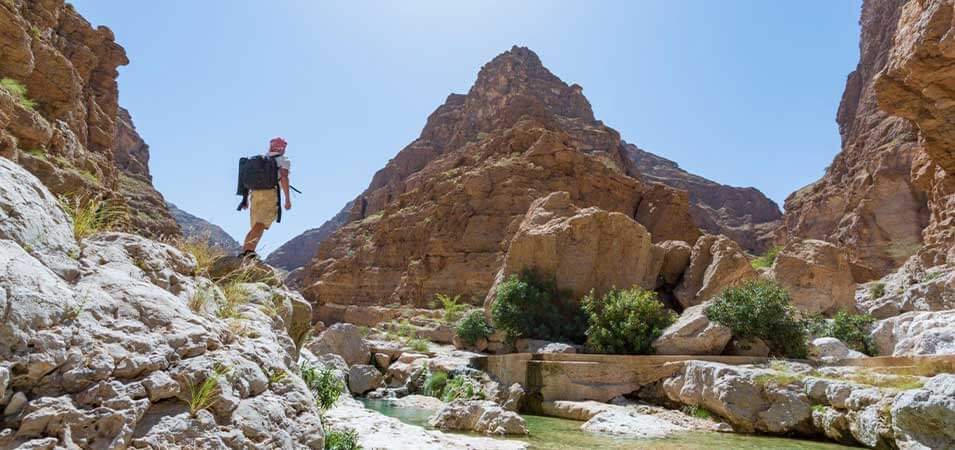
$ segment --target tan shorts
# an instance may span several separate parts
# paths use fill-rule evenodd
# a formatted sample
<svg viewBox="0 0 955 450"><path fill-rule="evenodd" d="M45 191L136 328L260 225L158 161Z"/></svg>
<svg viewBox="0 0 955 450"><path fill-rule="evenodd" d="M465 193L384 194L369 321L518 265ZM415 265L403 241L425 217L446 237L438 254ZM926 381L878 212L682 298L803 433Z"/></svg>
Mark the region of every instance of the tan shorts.
<svg viewBox="0 0 955 450"><path fill-rule="evenodd" d="M278 211L278 204L277 191L273 189L265 190L252 190L250 193L250 220L252 227L257 223L264 224L266 229L277 219Z"/></svg>

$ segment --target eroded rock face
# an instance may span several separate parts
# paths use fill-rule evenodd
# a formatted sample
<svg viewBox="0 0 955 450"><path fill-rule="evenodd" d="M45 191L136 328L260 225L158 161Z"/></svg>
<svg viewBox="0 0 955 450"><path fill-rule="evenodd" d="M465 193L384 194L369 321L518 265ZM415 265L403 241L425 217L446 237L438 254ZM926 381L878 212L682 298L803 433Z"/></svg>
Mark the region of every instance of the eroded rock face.
<svg viewBox="0 0 955 450"><path fill-rule="evenodd" d="M879 319L890 318L910 311L941 311L955 309L955 268L951 265L930 267L924 268L917 254L896 271L878 280L857 287L855 297L857 309Z"/></svg>
<svg viewBox="0 0 955 450"><path fill-rule="evenodd" d="M827 242L818 240L804 240L791 242L778 254L773 265L771 277L788 291L793 306L806 313L813 314L825 313L833 314L841 310L855 311L855 285L848 260L844 251L836 246Z"/></svg>
<svg viewBox="0 0 955 450"><path fill-rule="evenodd" d="M723 185L697 175L691 174L681 169L677 163L645 151L630 143L623 143L625 161L629 162L628 171L631 175L658 182L674 188L687 191L689 195L690 213L699 228L707 233L727 235L751 253L761 253L769 247L773 238L773 232L778 225L782 215L777 205L756 189L751 187L744 188Z"/></svg>
<svg viewBox="0 0 955 450"><path fill-rule="evenodd" d="M892 404L892 426L895 432L896 441L900 448L922 449L949 448L955 447L955 375L948 374L934 376L922 389L906 391L899 395Z"/></svg>
<svg viewBox="0 0 955 450"><path fill-rule="evenodd" d="M370 360L370 348L364 340L358 327L348 323L339 323L333 325L324 331L308 345L309 350L316 355L326 354L330 353L340 355L349 366L357 364L366 365Z"/></svg>
<svg viewBox="0 0 955 450"><path fill-rule="evenodd" d="M955 354L955 310L930 312L911 312L879 321L875 325L871 334L879 355L903 356Z"/></svg>
<svg viewBox="0 0 955 450"><path fill-rule="evenodd" d="M0 239L0 281L5 288L0 303L6 319L0 323L0 379L4 388L5 413L0 426L12 431L0 434L0 448L45 444L67 448L146 447L160 448L199 445L210 448L323 448L324 437L318 411L307 387L295 373L295 347L285 329L304 315L293 313L294 293L259 283L238 284L249 302L236 307L243 318L231 323L215 316L214 311L225 294L209 280L195 276L195 259L172 247L135 235L113 232L96 234L78 244L44 247L48 252L65 252L58 257L74 260L78 271L69 281L25 250L24 234L9 233ZM0 183L10 183L12 177L26 188L17 193L30 203L42 205L52 194L22 167L0 161ZM220 397L206 408L190 415L188 403L192 389L222 370L229 374L216 382ZM21 215L24 229L47 229L53 237L69 232L69 223L50 219L63 215L54 204L45 216ZM270 376L282 370L290 374L284 383L270 383ZM8 211L15 196L0 198L0 209ZM280 301L285 306L266 313Z"/></svg>
<svg viewBox="0 0 955 450"><path fill-rule="evenodd" d="M635 285L650 289L655 286L646 280L656 280L659 267L650 267L651 255L651 237L644 227L624 214L592 208L581 209L573 204L568 192L555 192L532 203L517 232L511 240L498 279L503 280L528 268L553 277L559 290L567 290L578 300L592 290L600 297L612 288L628 288ZM488 297L487 306L495 299Z"/></svg>
<svg viewBox="0 0 955 450"><path fill-rule="evenodd" d="M128 63L124 49L116 43L112 32L104 26L94 28L69 5L61 1L10 1L0 6L0 78L9 78L23 85L27 91L25 100L6 89L0 88L0 156L10 158L33 173L56 195L102 196L128 208L130 225L143 234L177 236L178 229L165 207L161 195L153 188L148 172L148 150L136 133L127 113L118 107L117 68Z"/></svg>
<svg viewBox="0 0 955 450"><path fill-rule="evenodd" d="M711 299L717 295L724 289L738 284L746 280L756 278L757 274L739 245L725 236L705 235L697 240L693 247L689 265L683 275L682 279L674 292L677 299L684 308L697 305Z"/></svg>
<svg viewBox="0 0 955 450"><path fill-rule="evenodd" d="M889 59L903 5L908 3L902 0L869 0L864 2L861 17L860 60L856 69L849 75L837 115L843 146L821 179L791 194L785 201L784 224L780 231L782 241L807 238L824 240L847 249L856 281L866 281L885 275L900 265L922 245L922 232L929 220L925 190L915 184L910 175L913 158L920 152L914 127L901 118L891 116L880 109L876 99L875 79Z"/></svg>
<svg viewBox="0 0 955 450"><path fill-rule="evenodd" d="M349 201L340 212L317 228L308 230L285 243L269 254L265 262L273 266L282 268L290 271L307 265L316 254L322 242L348 222L353 203Z"/></svg>

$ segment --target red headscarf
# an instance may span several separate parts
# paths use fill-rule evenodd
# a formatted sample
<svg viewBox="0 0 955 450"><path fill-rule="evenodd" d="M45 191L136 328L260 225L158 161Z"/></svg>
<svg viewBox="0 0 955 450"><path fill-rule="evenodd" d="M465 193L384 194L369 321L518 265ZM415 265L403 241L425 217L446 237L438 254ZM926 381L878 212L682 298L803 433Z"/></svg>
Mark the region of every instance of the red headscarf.
<svg viewBox="0 0 955 450"><path fill-rule="evenodd" d="M270 140L270 146L269 151L273 153L284 153L287 146L287 142L283 138L279 137L276 137Z"/></svg>

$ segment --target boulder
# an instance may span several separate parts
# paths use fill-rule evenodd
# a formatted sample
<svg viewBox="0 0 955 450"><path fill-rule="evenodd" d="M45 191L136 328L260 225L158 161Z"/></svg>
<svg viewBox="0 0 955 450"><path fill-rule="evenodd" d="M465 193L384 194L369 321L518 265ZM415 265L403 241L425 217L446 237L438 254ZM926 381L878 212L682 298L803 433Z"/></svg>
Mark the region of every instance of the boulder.
<svg viewBox="0 0 955 450"><path fill-rule="evenodd" d="M709 303L705 303L685 309L677 321L665 329L660 337L655 340L652 344L656 354L665 355L717 355L721 354L732 336L732 332L728 327L709 321L704 312Z"/></svg>
<svg viewBox="0 0 955 450"><path fill-rule="evenodd" d="M500 406L491 401L483 400L455 400L442 408L431 417L428 422L430 426L443 430L472 431L478 433L494 435L527 435L528 431L524 419L515 412L505 410Z"/></svg>
<svg viewBox="0 0 955 450"><path fill-rule="evenodd" d="M356 364L368 364L370 360L370 348L361 335L361 331L357 326L347 323L337 323L326 329L307 345L308 349L317 356L330 353L340 355L349 366Z"/></svg>
<svg viewBox="0 0 955 450"><path fill-rule="evenodd" d="M594 207L581 209L575 206L567 192L554 192L533 202L514 237L510 242L498 279L502 281L512 274L520 273L523 269L533 269L554 278L559 289L568 291L575 298L581 298L593 289L600 296L612 288L628 288L656 278L656 274L648 273L651 257L651 236L643 226L624 214L604 210ZM488 307L495 298L489 294L485 303ZM644 288L654 288L645 284Z"/></svg>
<svg viewBox="0 0 955 450"><path fill-rule="evenodd" d="M363 395L367 392L384 386L383 375L372 365L355 364L350 367L348 374L348 386L351 393L359 395Z"/></svg>
<svg viewBox="0 0 955 450"><path fill-rule="evenodd" d="M704 235L699 238L694 245L691 253L690 262L674 292L677 299L684 308L689 308L709 300L719 294L725 288L730 287L757 276L748 259L737 243L722 235Z"/></svg>
<svg viewBox="0 0 955 450"><path fill-rule="evenodd" d="M452 343L456 349L463 350L475 352L481 352L485 351L488 347L489 343L487 338L481 337L476 340L473 344L469 344L456 335L452 339Z"/></svg>
<svg viewBox="0 0 955 450"><path fill-rule="evenodd" d="M833 362L848 358L859 358L867 356L851 349L839 339L830 337L817 338L810 342L809 347L809 358L826 362Z"/></svg>
<svg viewBox="0 0 955 450"><path fill-rule="evenodd" d="M526 391L520 383L513 383L508 389L507 394L507 398L501 407L508 411L519 412L522 404L523 399L526 394Z"/></svg>
<svg viewBox="0 0 955 450"><path fill-rule="evenodd" d="M844 250L826 241L808 239L790 243L777 255L771 271L771 278L785 288L789 294L792 304L804 313L815 314L833 314L841 310L854 311L855 282L852 277L848 259Z"/></svg>
<svg viewBox="0 0 955 450"><path fill-rule="evenodd" d="M891 407L891 418L897 446L904 449L932 449L955 448L955 374L940 374L932 378L920 389L904 391L895 398Z"/></svg>
<svg viewBox="0 0 955 450"><path fill-rule="evenodd" d="M642 414L622 408L615 408L598 413L592 417L579 428L583 431L609 434L617 436L624 436L630 438L661 438L680 431L687 431L684 427L679 426L665 420L646 414Z"/></svg>
<svg viewBox="0 0 955 450"><path fill-rule="evenodd" d="M375 365L382 370L387 370L391 362L391 356L386 353L376 352L373 356Z"/></svg>
<svg viewBox="0 0 955 450"><path fill-rule="evenodd" d="M917 311L939 311L955 309L955 269L950 266L923 267L916 254L896 271L878 280L858 286L855 293L856 308L879 319L883 319L896 316L906 312Z"/></svg>
<svg viewBox="0 0 955 450"><path fill-rule="evenodd" d="M669 399L687 405L701 406L717 414L728 421L738 431L748 432L787 433L792 432L811 433L811 411L809 399L798 382L794 385L762 382L761 376L773 373L765 370L700 361L688 361L680 373L663 381L663 391Z"/></svg>
<svg viewBox="0 0 955 450"><path fill-rule="evenodd" d="M676 285L682 277L684 272L689 265L692 252L692 247L684 241L674 240L660 242L654 245L660 246L664 251L663 263L660 272L661 280L667 285Z"/></svg>
<svg viewBox="0 0 955 450"><path fill-rule="evenodd" d="M931 355L948 355L955 354L955 310L929 312L911 312L876 322L871 332L872 337L879 355L900 356Z"/></svg>

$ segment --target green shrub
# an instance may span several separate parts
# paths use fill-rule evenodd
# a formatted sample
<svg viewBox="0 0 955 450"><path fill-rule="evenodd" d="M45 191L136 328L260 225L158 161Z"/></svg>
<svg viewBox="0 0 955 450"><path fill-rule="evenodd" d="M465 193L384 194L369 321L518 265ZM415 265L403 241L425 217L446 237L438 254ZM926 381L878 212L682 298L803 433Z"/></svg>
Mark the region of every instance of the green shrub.
<svg viewBox="0 0 955 450"><path fill-rule="evenodd" d="M15 97L23 107L32 110L36 107L36 102L30 99L27 95L28 93L26 87L18 81L10 78L2 78L0 81L0 85L8 91Z"/></svg>
<svg viewBox="0 0 955 450"><path fill-rule="evenodd" d="M622 290L613 289L602 297L598 297L592 292L583 299L583 308L589 318L589 326L586 332L588 345L596 352L615 354L650 354L654 351L651 345L652 341L660 336L665 328L675 322L678 316L657 299L655 293L638 287Z"/></svg>
<svg viewBox="0 0 955 450"><path fill-rule="evenodd" d="M397 333L400 338L410 339L416 335L415 331L413 327L407 319L402 319L397 328Z"/></svg>
<svg viewBox="0 0 955 450"><path fill-rule="evenodd" d="M467 308L467 304L459 303L460 296L456 296L452 297L444 294L437 294L435 298L441 305L443 309L443 319L445 323L452 324L457 322L463 315Z"/></svg>
<svg viewBox="0 0 955 450"><path fill-rule="evenodd" d="M424 395L441 398L448 381L448 373L441 371L437 371L435 372L429 372L423 384L422 390Z"/></svg>
<svg viewBox="0 0 955 450"><path fill-rule="evenodd" d="M229 368L217 364L213 369L212 373L201 382L187 382L187 390L189 394L189 403L190 415L194 417L201 410L210 408L218 402L221 394L219 384L229 372Z"/></svg>
<svg viewBox="0 0 955 450"><path fill-rule="evenodd" d="M869 290L869 298L873 300L881 298L885 295L885 283L877 282L870 285Z"/></svg>
<svg viewBox="0 0 955 450"><path fill-rule="evenodd" d="M469 400L474 399L483 399L484 395L479 386L472 380L465 376L459 376L448 381L444 389L444 393L442 399L445 402L450 402L459 399Z"/></svg>
<svg viewBox="0 0 955 450"><path fill-rule="evenodd" d="M871 315L865 314L852 314L846 311L841 311L836 314L831 322L824 322L826 325L810 330L815 336L824 337L832 337L838 339L854 350L870 355L875 353L874 343L869 333L871 325L876 320Z"/></svg>
<svg viewBox="0 0 955 450"><path fill-rule="evenodd" d="M789 296L785 289L773 282L764 280L752 280L741 285L724 290L705 311L706 316L711 320L731 328L737 338L759 338L766 342L772 352L777 355L804 359L807 355L806 332L804 325L798 318L795 310L790 303Z"/></svg>
<svg viewBox="0 0 955 450"><path fill-rule="evenodd" d="M358 442L358 436L357 431L350 429L345 431L337 430L333 430L328 432L325 437L325 450L360 450L362 448Z"/></svg>
<svg viewBox="0 0 955 450"><path fill-rule="evenodd" d="M777 256L782 249L782 246L774 246L768 250L762 255L758 257L751 261L752 267L757 269L760 268L766 268L771 267L774 263Z"/></svg>
<svg viewBox="0 0 955 450"><path fill-rule="evenodd" d="M565 294L558 291L553 280L547 280L531 270L524 270L520 276L512 275L498 286L495 302L492 307L492 318L494 326L505 333L507 340L512 341L517 338L529 338L580 343L585 340L586 317L579 304Z"/></svg>
<svg viewBox="0 0 955 450"><path fill-rule="evenodd" d="M302 362L300 366L300 376L312 392L315 398L316 403L322 411L326 411L336 403L345 388L344 383L336 377L333 369L327 368L320 371L315 368L306 362Z"/></svg>
<svg viewBox="0 0 955 450"><path fill-rule="evenodd" d="M483 311L479 310L472 311L459 321L456 328L456 334L461 340L469 345L474 345L479 339L489 337L492 332L492 330L485 317Z"/></svg>
<svg viewBox="0 0 955 450"><path fill-rule="evenodd" d="M414 338L407 340L406 345L414 351L417 352L425 352L429 351L430 346L430 342L428 340L420 338Z"/></svg>
<svg viewBox="0 0 955 450"><path fill-rule="evenodd" d="M681 411L686 414L697 418L710 420L713 419L713 415L710 411L703 407L694 405L688 405L681 408Z"/></svg>

